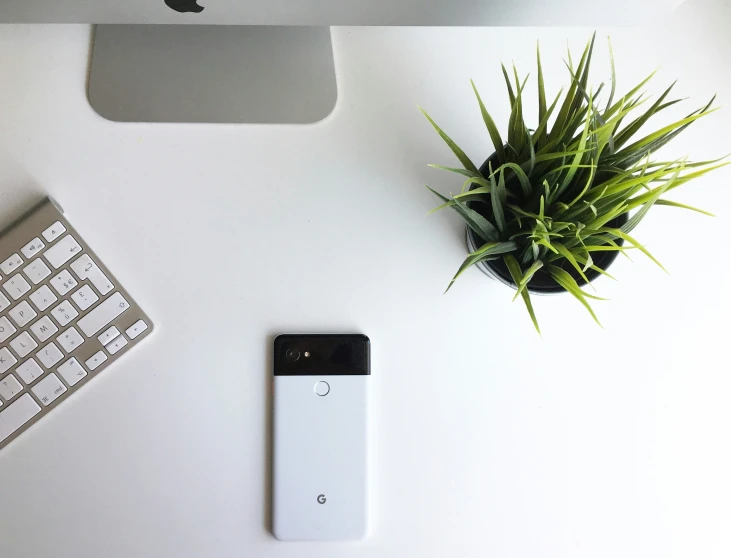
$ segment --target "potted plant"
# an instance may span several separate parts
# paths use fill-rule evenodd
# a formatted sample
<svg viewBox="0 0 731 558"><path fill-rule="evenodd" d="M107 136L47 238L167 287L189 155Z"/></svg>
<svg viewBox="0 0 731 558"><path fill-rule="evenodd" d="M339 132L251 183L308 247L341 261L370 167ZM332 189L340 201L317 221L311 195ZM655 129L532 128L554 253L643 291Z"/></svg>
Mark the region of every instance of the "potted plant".
<svg viewBox="0 0 731 558"><path fill-rule="evenodd" d="M576 298L599 324L589 299L604 300L581 288L601 275L610 276L607 269L621 251L635 249L661 264L630 234L655 204L707 212L664 198L666 193L727 163L716 161L691 162L687 160L655 161L654 153L698 119L711 113L713 100L686 117L648 133L639 134L651 117L681 101L668 99L674 84L650 104L643 89L654 74L617 99L614 60L610 42L611 88L607 100L599 105L604 84L593 91L588 84L595 36L587 43L577 67L570 58L566 64L570 78L565 96L562 89L550 103L546 96L539 48L537 52L538 123L530 129L523 116L527 78L521 81L514 66L512 80L503 64L503 72L511 106L506 139L502 137L472 81L473 89L495 152L478 168L457 144L421 109L428 120L459 160L462 168L429 166L462 175L465 179L461 193L447 197L426 186L444 203L434 210L451 207L466 221L468 256L447 288L467 269L475 265L488 275L512 287L523 300L537 331L541 332L531 303L531 294L569 293Z"/></svg>

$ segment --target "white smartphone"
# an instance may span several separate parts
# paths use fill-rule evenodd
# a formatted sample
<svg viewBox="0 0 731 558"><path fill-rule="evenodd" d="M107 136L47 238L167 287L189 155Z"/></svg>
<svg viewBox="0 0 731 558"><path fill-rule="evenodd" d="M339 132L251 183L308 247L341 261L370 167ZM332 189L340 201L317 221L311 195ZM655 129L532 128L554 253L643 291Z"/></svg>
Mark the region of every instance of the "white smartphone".
<svg viewBox="0 0 731 558"><path fill-rule="evenodd" d="M369 510L369 475L368 422L370 363L370 340L364 335L280 335L274 343L273 418L273 535L280 541L329 541L362 539L367 535Z"/></svg>

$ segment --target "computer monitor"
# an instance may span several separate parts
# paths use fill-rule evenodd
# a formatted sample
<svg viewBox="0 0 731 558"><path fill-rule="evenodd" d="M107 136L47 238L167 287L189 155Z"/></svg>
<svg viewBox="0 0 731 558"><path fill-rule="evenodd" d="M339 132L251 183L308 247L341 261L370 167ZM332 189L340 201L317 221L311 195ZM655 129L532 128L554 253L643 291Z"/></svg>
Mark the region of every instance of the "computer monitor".
<svg viewBox="0 0 731 558"><path fill-rule="evenodd" d="M325 118L336 104L337 90L329 25L398 25L445 26L624 25L655 21L659 15L671 13L683 0L612 0L610 9L604 0L0 0L0 23L96 23L88 92L90 103L99 114L111 120L141 122L188 122L311 123Z"/></svg>

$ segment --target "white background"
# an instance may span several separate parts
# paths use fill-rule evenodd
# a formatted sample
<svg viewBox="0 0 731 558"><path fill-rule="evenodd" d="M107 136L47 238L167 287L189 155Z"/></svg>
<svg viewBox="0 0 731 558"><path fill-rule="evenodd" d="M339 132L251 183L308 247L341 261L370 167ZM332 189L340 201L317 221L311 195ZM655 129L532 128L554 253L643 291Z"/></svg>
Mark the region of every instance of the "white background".
<svg viewBox="0 0 731 558"><path fill-rule="evenodd" d="M460 188L460 180L426 167L429 162L452 164L454 159L415 107L420 103L478 162L491 153L489 141L468 83L474 78L495 118L505 126L509 110L499 67L501 59L535 75L534 44L540 38L550 92L568 81L563 59L567 41L578 52L591 29L334 29L340 98L335 112L320 124L305 127L111 124L94 114L84 97L90 33L88 26L0 26L0 222L7 222L48 192L62 203L70 219L160 327L157 333L0 454L0 556L6 558L378 557L728 557L731 553L730 371L728 358L731 269L728 246L731 171L724 169L685 187L672 198L715 211L717 218L657 207L635 233L672 272L668 276L640 256L618 260L612 271L620 282L598 281L597 289L613 300L595 305L606 330L599 329L577 302L563 296L534 301L545 336L537 336L524 309L508 289L472 269L446 296L441 294L465 255L462 222L450 212L425 217L436 201L423 186L426 182L444 192ZM373 347L373 530L369 540L352 544L282 544L268 533L268 393L272 336L282 331L357 331L371 336ZM718 92L721 105L731 98L727 0L686 5L675 19L648 29L600 29L594 84L609 78L605 36L613 35L621 92L661 64L654 93L679 77L678 95L692 97L674 116L683 116ZM731 109L725 109L692 127L664 152L667 157L715 158L730 152Z"/></svg>

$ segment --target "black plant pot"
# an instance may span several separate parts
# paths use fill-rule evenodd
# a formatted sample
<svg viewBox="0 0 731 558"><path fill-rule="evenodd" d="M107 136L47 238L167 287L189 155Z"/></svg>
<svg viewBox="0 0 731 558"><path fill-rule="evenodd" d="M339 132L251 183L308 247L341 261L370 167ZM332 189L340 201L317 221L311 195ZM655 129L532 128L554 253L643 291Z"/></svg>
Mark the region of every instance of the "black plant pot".
<svg viewBox="0 0 731 558"><path fill-rule="evenodd" d="M532 276L527 288L530 293L540 295L560 294L566 291L552 279L548 273L541 269ZM514 289L517 288L502 258L490 261L479 262L476 266L488 276ZM605 270L614 262L618 255L619 251L599 251L592 255L595 266ZM470 253L482 246L486 242L467 226L466 231L467 248ZM483 163L479 170L484 177L489 177L489 166L491 163L494 170L498 165L496 152ZM561 267L575 279L579 286L585 285L586 282L569 263L565 261ZM629 220L626 213L607 223L607 227L620 228ZM601 276L599 272L592 269L587 269L585 273L590 282ZM470 208L480 210L476 206L482 202L468 202ZM619 245L623 245L623 239L618 239L614 241ZM479 187L473 184L470 190Z"/></svg>

